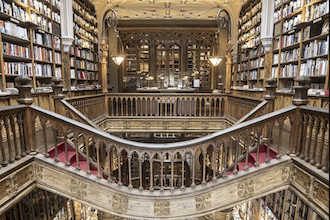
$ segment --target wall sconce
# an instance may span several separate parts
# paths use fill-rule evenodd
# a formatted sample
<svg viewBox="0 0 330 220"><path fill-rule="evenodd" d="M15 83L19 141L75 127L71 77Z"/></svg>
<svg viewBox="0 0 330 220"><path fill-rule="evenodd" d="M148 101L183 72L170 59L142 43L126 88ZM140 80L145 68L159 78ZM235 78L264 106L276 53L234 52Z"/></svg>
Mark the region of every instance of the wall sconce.
<svg viewBox="0 0 330 220"><path fill-rule="evenodd" d="M119 30L118 32L117 27L118 21L117 14L114 9L110 9L108 10L107 10L103 18L102 29L103 29L102 33L103 43L105 43L105 39L104 34L105 31L111 28L113 28L115 33L117 34L117 51L116 55L111 56L111 58L118 67L121 63L122 63L126 56L125 57L124 48L121 39L119 35ZM107 14L110 13L110 16L107 17ZM119 41L119 45L118 43Z"/></svg>
<svg viewBox="0 0 330 220"><path fill-rule="evenodd" d="M219 44L218 35L222 29L228 26L228 35L230 40L230 19L229 15L227 11L223 9L220 9L217 14L216 21L217 21L218 29L216 33L215 31L215 36L212 43L211 48L211 54L208 59L214 67L218 66L222 60L221 56L219 54ZM224 11L226 14L226 16L224 17L220 17L220 13Z"/></svg>

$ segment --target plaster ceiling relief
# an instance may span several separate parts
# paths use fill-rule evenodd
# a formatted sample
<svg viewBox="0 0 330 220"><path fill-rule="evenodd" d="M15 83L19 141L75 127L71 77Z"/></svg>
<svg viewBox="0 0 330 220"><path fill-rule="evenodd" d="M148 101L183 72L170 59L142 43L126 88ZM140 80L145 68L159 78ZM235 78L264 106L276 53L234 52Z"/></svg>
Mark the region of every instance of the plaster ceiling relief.
<svg viewBox="0 0 330 220"><path fill-rule="evenodd" d="M193 20L216 20L216 15L219 9L228 7L228 5L235 3L241 3L241 0L98 0L106 2L113 8L117 13L119 20L134 20L149 19L153 20L162 19L171 19L176 20L180 19Z"/></svg>

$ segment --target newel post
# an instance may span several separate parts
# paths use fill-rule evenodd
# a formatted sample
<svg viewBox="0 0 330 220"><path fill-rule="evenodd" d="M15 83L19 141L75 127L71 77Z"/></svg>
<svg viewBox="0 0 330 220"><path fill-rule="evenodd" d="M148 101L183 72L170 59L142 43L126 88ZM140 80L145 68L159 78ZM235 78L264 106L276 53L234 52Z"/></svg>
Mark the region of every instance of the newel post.
<svg viewBox="0 0 330 220"><path fill-rule="evenodd" d="M265 92L264 99L268 101L267 106L267 113L270 113L274 111L275 101L276 98L275 93L277 86L277 79L275 78L268 78L266 81L267 84L269 84L265 86Z"/></svg>
<svg viewBox="0 0 330 220"><path fill-rule="evenodd" d="M52 95L54 102L54 109L55 113L57 113L63 115L61 109L60 101L61 103L61 101L64 97L62 90L63 86L62 82L63 80L61 78L56 77L52 78L52 80L53 84L52 85L53 92Z"/></svg>
<svg viewBox="0 0 330 220"><path fill-rule="evenodd" d="M35 119L32 115L31 109L29 107L34 101L34 100L31 95L32 81L31 77L25 76L20 76L16 78L15 77L16 87L19 91L19 97L16 101L21 105L26 105L27 107L25 112L25 116L23 122L24 143L26 144L26 148L28 152L32 154L36 153L35 146L36 148L35 135Z"/></svg>
<svg viewBox="0 0 330 220"><path fill-rule="evenodd" d="M294 157L300 154L300 152L295 152L299 149L301 149L300 144L301 146L302 132L302 115L299 108L298 107L296 115L295 113L290 120L291 125L290 144L290 156ZM294 80L296 84L293 88L295 91L295 95L293 100L292 103L297 106L307 105L309 101L307 93L310 86L309 87L311 80L309 77L305 76L299 76L294 79Z"/></svg>

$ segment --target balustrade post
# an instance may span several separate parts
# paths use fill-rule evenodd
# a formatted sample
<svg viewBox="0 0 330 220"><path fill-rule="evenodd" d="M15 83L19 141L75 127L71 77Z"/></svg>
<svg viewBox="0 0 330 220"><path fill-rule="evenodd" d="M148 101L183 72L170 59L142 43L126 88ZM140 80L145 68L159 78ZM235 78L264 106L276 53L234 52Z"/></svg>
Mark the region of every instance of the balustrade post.
<svg viewBox="0 0 330 220"><path fill-rule="evenodd" d="M53 91L52 95L54 102L54 111L59 114L63 115L64 113L62 111L60 103L61 101L64 97L62 90L63 88L62 79L57 77L53 77L55 78L52 78L52 83L53 81L52 87Z"/></svg>
<svg viewBox="0 0 330 220"><path fill-rule="evenodd" d="M295 78L294 77L294 81L299 84L293 87L293 88L295 91L295 95L293 100L292 103L297 106L306 105L309 103L307 92L310 87L309 85L310 85L311 80L309 77L305 76L300 76Z"/></svg>
<svg viewBox="0 0 330 220"><path fill-rule="evenodd" d="M153 184L153 160L152 159L148 160L150 161L150 189L149 189L152 193L154 191Z"/></svg>
<svg viewBox="0 0 330 220"><path fill-rule="evenodd" d="M186 159L186 158L184 155L182 158L182 172L181 176L182 174L181 179L181 190L184 190L185 189L184 180L185 180L184 175L184 169L185 171L184 166L185 164L184 163Z"/></svg>
<svg viewBox="0 0 330 220"><path fill-rule="evenodd" d="M80 167L79 155L78 148L79 148L78 143L78 134L75 134L75 138L74 136L73 141L75 146L76 158L76 170L80 171L81 168Z"/></svg>
<svg viewBox="0 0 330 220"><path fill-rule="evenodd" d="M127 156L128 160L128 168L129 174L128 179L129 177L129 183L128 188L131 189L133 188L132 183L131 167L131 162L132 156L130 155Z"/></svg>
<svg viewBox="0 0 330 220"><path fill-rule="evenodd" d="M110 182L112 181L111 174L111 151L109 147L106 147L106 151L108 159L107 164L108 162L108 177L107 181Z"/></svg>
<svg viewBox="0 0 330 220"><path fill-rule="evenodd" d="M310 152L310 160L311 158L310 163L313 165L315 165L316 161L315 155L317 146L319 130L320 130L320 125L321 121L320 119L316 119L315 121L315 125L314 130L315 128L314 142ZM319 154L322 155L322 153L320 150Z"/></svg>
<svg viewBox="0 0 330 220"><path fill-rule="evenodd" d="M216 182L217 181L216 172L216 168L217 170L216 164L217 150L215 149L213 149L213 156L212 154L213 159L212 163L213 171L213 175L212 182Z"/></svg>
<svg viewBox="0 0 330 220"><path fill-rule="evenodd" d="M222 175L223 178L227 178L227 166L228 156L227 158L228 147L229 143L225 143L223 146L224 150L224 158L223 156L224 164L223 162L224 166L224 171Z"/></svg>
<svg viewBox="0 0 330 220"><path fill-rule="evenodd" d="M143 184L142 180L143 176L142 175L142 158L139 157L138 159L139 163L139 174L140 182L139 191L143 191Z"/></svg>
<svg viewBox="0 0 330 220"><path fill-rule="evenodd" d="M320 147L318 159L316 165L316 166L318 169L322 168L322 159L324 143L326 130L327 130L327 120L323 120L322 126L321 129L321 134Z"/></svg>
<svg viewBox="0 0 330 220"><path fill-rule="evenodd" d="M202 184L205 185L206 183L206 178L205 180L206 174L206 157L207 151L203 151L203 169Z"/></svg>
<svg viewBox="0 0 330 220"><path fill-rule="evenodd" d="M36 150L35 149L36 145L35 138L35 125L34 123L35 121L33 117L31 111L28 107L25 112L25 116L23 120L24 136L24 142L26 145L25 149L30 153L32 154L36 154ZM31 95L32 81L31 77L25 76L20 76L14 79L17 85L16 87L19 91L19 97L17 100L18 104L23 105L27 105L27 106L31 105L34 101L34 100Z"/></svg>
<svg viewBox="0 0 330 220"><path fill-rule="evenodd" d="M174 192L174 157L171 156L171 186L170 191L173 192Z"/></svg>
<svg viewBox="0 0 330 220"><path fill-rule="evenodd" d="M160 191L163 192L164 190L164 183L163 185L164 177L164 171L163 173L164 167L164 160L163 155L160 161L161 163L160 171L161 173L161 184Z"/></svg>
<svg viewBox="0 0 330 220"><path fill-rule="evenodd" d="M276 82L277 84L277 79L275 78L268 78L266 81L267 84L269 84L265 86L265 92L264 99L267 100L267 113L270 113L274 111L275 101L276 97L275 95L275 91L277 87Z"/></svg>
<svg viewBox="0 0 330 220"><path fill-rule="evenodd" d="M283 120L279 122L279 130L278 145L278 151L276 157L278 159L282 158L281 157L281 153L280 153L282 142L282 138L283 128L284 122Z"/></svg>
<svg viewBox="0 0 330 220"><path fill-rule="evenodd" d="M195 189L194 188L196 187L195 180L195 155L193 155L192 158L193 163L192 164L192 181L191 188Z"/></svg>
<svg viewBox="0 0 330 220"><path fill-rule="evenodd" d="M235 160L233 174L234 175L238 174L237 166L238 162L238 151L239 145L237 139L235 139L233 143L234 143L235 149Z"/></svg>
<svg viewBox="0 0 330 220"><path fill-rule="evenodd" d="M122 186L122 183L121 178L122 180L121 171L121 155L118 151L117 155L118 167L118 186Z"/></svg>

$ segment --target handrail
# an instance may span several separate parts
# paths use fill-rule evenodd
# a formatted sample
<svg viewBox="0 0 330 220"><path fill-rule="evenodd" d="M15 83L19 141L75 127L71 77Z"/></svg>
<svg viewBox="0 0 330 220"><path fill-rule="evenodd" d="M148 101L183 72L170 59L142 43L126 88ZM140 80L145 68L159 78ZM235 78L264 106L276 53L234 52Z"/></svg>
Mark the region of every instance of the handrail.
<svg viewBox="0 0 330 220"><path fill-rule="evenodd" d="M237 125L241 123L249 120L257 116L258 113L262 113L261 112L265 107L267 105L268 101L264 101L262 102L246 115L239 120L233 125Z"/></svg>

